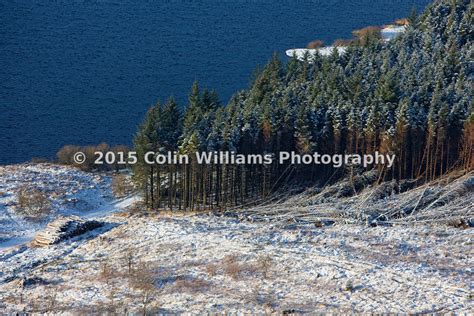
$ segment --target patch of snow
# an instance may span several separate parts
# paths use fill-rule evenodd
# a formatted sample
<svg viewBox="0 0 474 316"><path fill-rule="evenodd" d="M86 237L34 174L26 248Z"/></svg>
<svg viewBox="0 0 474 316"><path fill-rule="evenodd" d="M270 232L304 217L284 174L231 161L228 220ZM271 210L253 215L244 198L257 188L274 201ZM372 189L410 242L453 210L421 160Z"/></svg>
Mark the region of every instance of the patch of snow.
<svg viewBox="0 0 474 316"><path fill-rule="evenodd" d="M402 227L366 227L351 225L317 228L308 226L296 229L280 229L261 223L240 222L233 219L205 215L174 217L152 215L147 217L140 216L120 217L112 215L106 217L110 227L51 247L10 250L0 256L0 301L4 302L3 311L9 313L31 308L33 301L41 306L49 295L55 295L58 311L101 311L105 308L114 308L117 313L142 313L143 289L131 286L135 277L144 273L150 278L154 288L150 295L152 301L147 308L149 313L211 312L254 313L293 311L301 313L310 313L316 310L327 313L403 313L468 312L473 307L469 297L474 262L471 255L472 231L453 228L424 226ZM129 250L133 255L133 266L137 274L129 274L127 259ZM44 284L25 285L20 289L15 280L22 280L27 284L40 279ZM268 268L263 268L261 260L270 257ZM103 271L107 264L112 272L107 276ZM23 293L24 301L15 300L19 295L19 290Z"/></svg>
<svg viewBox="0 0 474 316"><path fill-rule="evenodd" d="M333 52L335 48L337 50L339 54L344 54L348 48L344 47L340 47L328 46L320 48L316 49L312 49L300 48L286 50L286 54L289 58L294 56L300 60L304 59L305 54L307 54L310 59L318 52L320 55L325 56L330 56Z"/></svg>
<svg viewBox="0 0 474 316"><path fill-rule="evenodd" d="M0 166L0 248L11 247L23 243L32 239L37 231L41 230L48 222L59 215L75 215L89 219L104 216L110 213L122 210L139 198L134 196L119 200L114 198L110 187L111 179L110 175L101 173L88 173L72 167L43 163L38 164L28 163L26 164ZM31 186L43 192L51 202L51 210L49 214L39 220L27 219L17 213L17 192L24 186Z"/></svg>
<svg viewBox="0 0 474 316"><path fill-rule="evenodd" d="M381 35L384 40L387 41L391 40L395 38L401 34L406 31L406 26L387 26L381 30Z"/></svg>

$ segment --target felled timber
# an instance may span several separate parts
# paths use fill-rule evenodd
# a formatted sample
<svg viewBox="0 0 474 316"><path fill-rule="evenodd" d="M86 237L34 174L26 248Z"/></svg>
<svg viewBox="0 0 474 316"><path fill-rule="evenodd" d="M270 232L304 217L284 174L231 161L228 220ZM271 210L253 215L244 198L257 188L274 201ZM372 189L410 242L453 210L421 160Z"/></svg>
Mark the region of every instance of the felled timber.
<svg viewBox="0 0 474 316"><path fill-rule="evenodd" d="M89 221L83 219L77 216L61 216L47 224L45 229L37 234L32 242L32 245L38 247L42 247L58 243L66 239L76 236L80 235L86 232L102 226L102 223L93 220Z"/></svg>

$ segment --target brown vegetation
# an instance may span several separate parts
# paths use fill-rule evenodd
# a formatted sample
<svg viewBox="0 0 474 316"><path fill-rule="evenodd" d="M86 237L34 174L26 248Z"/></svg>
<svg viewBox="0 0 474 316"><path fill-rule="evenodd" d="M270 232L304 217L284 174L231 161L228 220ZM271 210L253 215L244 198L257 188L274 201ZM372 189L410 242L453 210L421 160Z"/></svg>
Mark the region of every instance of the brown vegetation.
<svg viewBox="0 0 474 316"><path fill-rule="evenodd" d="M39 157L33 157L31 160L32 163L46 163L51 162L48 159Z"/></svg>
<svg viewBox="0 0 474 316"><path fill-rule="evenodd" d="M121 174L114 174L112 177L112 181L111 185L112 191L115 197L120 198L126 196L131 193L133 192L133 186L129 180L125 175Z"/></svg>
<svg viewBox="0 0 474 316"><path fill-rule="evenodd" d="M128 274L131 275L133 271L133 266L135 258L135 251L133 248L129 247L126 251L125 258L126 265L128 270Z"/></svg>
<svg viewBox="0 0 474 316"><path fill-rule="evenodd" d="M262 256L258 257L256 261L248 262L239 262L238 256L235 254L231 254L224 257L223 259L216 263L208 263L205 267L207 274L211 277L218 275L224 274L230 277L235 280L245 276L260 275L265 279L269 276L269 272L272 265L272 261L271 257L267 256Z"/></svg>
<svg viewBox="0 0 474 316"><path fill-rule="evenodd" d="M366 46L371 44L381 39L381 28L377 26L367 26L367 27L353 31L353 35L357 38L358 44L362 46Z"/></svg>
<svg viewBox="0 0 474 316"><path fill-rule="evenodd" d="M100 265L100 270L99 275L101 280L104 281L108 286L112 277L112 270L109 262L105 260L106 261L102 261Z"/></svg>
<svg viewBox="0 0 474 316"><path fill-rule="evenodd" d="M138 290L145 291L151 291L155 290L154 281L155 283L156 276L155 272L150 267L150 266L143 262L139 262L134 270L129 279L130 286Z"/></svg>
<svg viewBox="0 0 474 316"><path fill-rule="evenodd" d="M128 147L123 145L119 145L112 147L105 143L102 143L98 145L79 146L73 145L65 145L58 151L56 155L59 163L78 167L83 170L90 171L95 169L102 170L119 170L126 167L126 164L118 164L119 158L118 153L123 156L124 160L127 160L127 156L129 151ZM108 151L114 153L116 158L113 163L109 164L103 159L104 164L95 164L95 162L98 157L95 153L100 152L105 155ZM74 161L74 155L79 152L85 153L85 162L79 164Z"/></svg>
<svg viewBox="0 0 474 316"><path fill-rule="evenodd" d="M56 155L60 163L68 165L74 165L74 159L73 161L74 154L82 150L80 146L69 145L65 145L58 151Z"/></svg>
<svg viewBox="0 0 474 316"><path fill-rule="evenodd" d="M395 24L397 25L404 26L409 24L409 22L407 18L401 18L403 19L399 19L395 20Z"/></svg>
<svg viewBox="0 0 474 316"><path fill-rule="evenodd" d="M355 40L353 39L338 39L334 41L333 46L336 47L344 47L349 46L355 42Z"/></svg>
<svg viewBox="0 0 474 316"><path fill-rule="evenodd" d="M218 266L217 265L213 263L208 263L210 264L206 265L206 269L207 273L211 276L215 276L216 275L218 270Z"/></svg>
<svg viewBox="0 0 474 316"><path fill-rule="evenodd" d="M268 255L264 255L266 256L260 256L258 259L258 260L263 277L264 278L266 279L268 277L270 269L271 269L273 262L272 258Z"/></svg>
<svg viewBox="0 0 474 316"><path fill-rule="evenodd" d="M135 270L129 278L129 283L132 288L139 290L141 294L140 299L142 306L142 311L143 315L146 315L148 310L149 305L156 299L157 292L156 288L154 284L156 279L156 274L153 270L148 264L142 262L137 265Z"/></svg>
<svg viewBox="0 0 474 316"><path fill-rule="evenodd" d="M196 293L204 291L206 291L210 288L211 284L209 281L198 279L192 278L194 279L179 279L175 281L174 286L174 290L177 292L181 292Z"/></svg>
<svg viewBox="0 0 474 316"><path fill-rule="evenodd" d="M256 273L260 271L259 266L255 264L249 263L242 263L238 261L237 255L229 255L225 257L222 261L222 268L224 273L230 277L235 280L246 275L251 275Z"/></svg>
<svg viewBox="0 0 474 316"><path fill-rule="evenodd" d="M316 49L324 46L324 42L321 40L315 40L313 41L312 41L307 44L307 48L310 49Z"/></svg>
<svg viewBox="0 0 474 316"><path fill-rule="evenodd" d="M27 186L23 186L18 190L17 195L17 200L18 206L17 211L19 214L33 218L41 218L49 213L51 209L51 204L45 193L33 187Z"/></svg>

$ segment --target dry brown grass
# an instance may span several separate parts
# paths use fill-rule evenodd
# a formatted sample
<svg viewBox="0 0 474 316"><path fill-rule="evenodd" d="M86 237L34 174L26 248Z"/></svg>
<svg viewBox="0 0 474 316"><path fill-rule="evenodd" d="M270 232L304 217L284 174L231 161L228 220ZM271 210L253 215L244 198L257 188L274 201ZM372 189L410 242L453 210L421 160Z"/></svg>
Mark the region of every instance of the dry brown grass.
<svg viewBox="0 0 474 316"><path fill-rule="evenodd" d="M222 261L222 268L224 273L229 276L233 279L236 280L239 278L246 276L250 276L255 274L260 271L258 265L250 263L242 263L238 261L238 255L232 254L225 257Z"/></svg>
<svg viewBox="0 0 474 316"><path fill-rule="evenodd" d="M211 276L216 276L218 271L218 267L217 264L211 263L210 263L206 265L206 272Z"/></svg>
<svg viewBox="0 0 474 316"><path fill-rule="evenodd" d="M156 274L150 266L143 262L140 262L135 265L135 268L131 274L129 278L129 284L132 288L143 291L152 291L156 289L154 284L156 279Z"/></svg>
<svg viewBox="0 0 474 316"><path fill-rule="evenodd" d="M22 186L17 192L17 201L18 205L17 212L21 215L26 216L33 219L40 219L46 215L51 211L51 204L45 193L33 187L29 186Z"/></svg>
<svg viewBox="0 0 474 316"><path fill-rule="evenodd" d="M263 255L258 258L258 261L263 278L265 278L266 279L269 275L270 269L272 268L273 262L272 258L268 255Z"/></svg>
<svg viewBox="0 0 474 316"><path fill-rule="evenodd" d="M224 273L228 275L234 279L237 279L238 275L241 271L241 268L238 262L238 258L236 254L232 254L225 256L221 263L221 266Z"/></svg>
<svg viewBox="0 0 474 316"><path fill-rule="evenodd" d="M109 285L111 280L113 276L112 269L109 262L105 260L100 263L100 267L99 276L100 280L104 282L108 285Z"/></svg>
<svg viewBox="0 0 474 316"><path fill-rule="evenodd" d="M325 43L321 40L316 40L312 41L307 44L307 48L310 49L316 49L322 47L324 44Z"/></svg>
<svg viewBox="0 0 474 316"><path fill-rule="evenodd" d="M58 302L57 298L58 294L58 290L55 288L50 288L50 290L45 293L46 295L46 310L49 312L53 312L58 306Z"/></svg>
<svg viewBox="0 0 474 316"><path fill-rule="evenodd" d="M10 293L2 298L2 302L0 302L0 308L2 303L7 304L23 304L23 299L24 299L22 291L20 291L16 293Z"/></svg>
<svg viewBox="0 0 474 316"><path fill-rule="evenodd" d="M56 155L58 159L61 164L73 165L74 163L74 159L73 161L74 154L80 151L81 151L81 147L72 145L65 145L58 151Z"/></svg>
<svg viewBox="0 0 474 316"><path fill-rule="evenodd" d="M56 314L61 312L65 310L65 306L62 304L58 298L58 294L61 293L62 288L53 286L49 287L44 287L41 295L35 296L25 296L25 301L26 305L25 312L37 314Z"/></svg>
<svg viewBox="0 0 474 316"><path fill-rule="evenodd" d="M112 181L111 185L112 191L115 197L119 198L124 197L130 194L134 191L134 187L133 186L129 180L125 175L118 173L119 174L114 174L112 177Z"/></svg>
<svg viewBox="0 0 474 316"><path fill-rule="evenodd" d="M242 272L244 272L243 268L240 264L235 262L236 263L227 263L224 267L225 274L226 274L235 280L237 279Z"/></svg>
<svg viewBox="0 0 474 316"><path fill-rule="evenodd" d="M158 305L157 300L158 292L155 286L156 276L155 272L149 263L139 262L131 275L129 277L129 284L132 289L138 290L140 294L139 298L142 308L142 314L145 315L149 312L149 306L154 304ZM155 308L157 306L152 306Z"/></svg>
<svg viewBox="0 0 474 316"><path fill-rule="evenodd" d="M204 266L205 270L209 276L213 277L217 275L225 274L235 280L237 280L243 277L251 277L256 275L260 275L264 278L268 278L270 274L271 269L273 262L270 256L260 256L255 260L247 262L240 262L238 254L229 254L221 260L217 262L211 262Z"/></svg>
<svg viewBox="0 0 474 316"><path fill-rule="evenodd" d="M338 39L334 41L333 46L338 47L342 47L349 46L354 43L354 39Z"/></svg>
<svg viewBox="0 0 474 316"><path fill-rule="evenodd" d="M201 279L194 278L192 279L179 279L174 282L174 286L173 287L174 291L179 292L196 293L203 292L207 292L211 287L211 282Z"/></svg>

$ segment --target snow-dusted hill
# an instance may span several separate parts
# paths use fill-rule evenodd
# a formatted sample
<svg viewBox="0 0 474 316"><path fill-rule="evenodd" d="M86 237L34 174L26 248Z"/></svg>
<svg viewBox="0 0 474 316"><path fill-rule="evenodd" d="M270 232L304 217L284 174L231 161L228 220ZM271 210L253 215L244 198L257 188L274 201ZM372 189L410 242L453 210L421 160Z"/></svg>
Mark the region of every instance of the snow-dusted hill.
<svg viewBox="0 0 474 316"><path fill-rule="evenodd" d="M436 228L424 226L405 228L342 226L324 228L274 229L266 224L246 223L207 215L175 217L150 215L125 217L112 215L107 217L108 225L85 236L46 248L10 250L0 254L0 310L7 312L21 311L60 312L73 310L80 313L106 311L142 313L144 307L149 312L285 312L396 312L409 313L461 311L468 312L473 310L472 295L472 229Z"/></svg>
<svg viewBox="0 0 474 316"><path fill-rule="evenodd" d="M0 313L30 312L53 313L75 312L80 313L114 312L119 313L241 312L260 313L268 312L289 313L337 312L342 313L364 312L419 313L471 312L474 308L472 297L474 259L472 245L474 236L472 228L420 225L366 227L362 225L337 224L333 226L317 227L312 224L299 225L244 221L207 214L173 214L114 212L122 209L133 200L117 201L110 195L110 180L107 175L88 174L71 168L43 164L2 167L0 180L2 191L2 233L11 236L29 236L28 232L41 228L44 223L34 224L24 222L11 213L14 209L12 193L19 184L30 181L52 192L64 192L54 200L54 214L74 213L101 220L104 226L54 245L38 248L21 245L0 249ZM77 198L76 204L86 207L73 210L64 199Z"/></svg>
<svg viewBox="0 0 474 316"><path fill-rule="evenodd" d="M47 222L59 215L76 215L88 218L95 218L122 209L131 204L136 197L123 200L118 200L113 197L110 186L111 180L110 175L84 172L72 167L43 163L41 164L27 164L0 166L0 248L14 246L31 240L36 232L45 226ZM47 216L36 219L28 219L18 214L18 191L25 186L33 187L44 193L51 202L51 211Z"/></svg>

